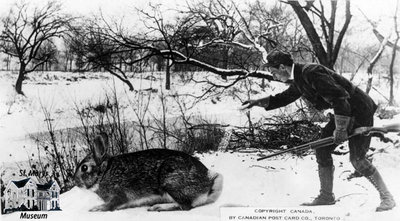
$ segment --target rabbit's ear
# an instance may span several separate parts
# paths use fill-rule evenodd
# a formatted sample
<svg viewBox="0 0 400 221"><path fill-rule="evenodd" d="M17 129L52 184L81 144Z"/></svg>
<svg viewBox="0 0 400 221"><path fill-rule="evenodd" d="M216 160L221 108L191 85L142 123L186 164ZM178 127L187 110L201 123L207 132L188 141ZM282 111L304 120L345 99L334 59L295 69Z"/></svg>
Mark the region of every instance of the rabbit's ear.
<svg viewBox="0 0 400 221"><path fill-rule="evenodd" d="M100 165L107 155L108 143L108 138L106 134L104 133L99 134L94 140L94 156L96 163Z"/></svg>

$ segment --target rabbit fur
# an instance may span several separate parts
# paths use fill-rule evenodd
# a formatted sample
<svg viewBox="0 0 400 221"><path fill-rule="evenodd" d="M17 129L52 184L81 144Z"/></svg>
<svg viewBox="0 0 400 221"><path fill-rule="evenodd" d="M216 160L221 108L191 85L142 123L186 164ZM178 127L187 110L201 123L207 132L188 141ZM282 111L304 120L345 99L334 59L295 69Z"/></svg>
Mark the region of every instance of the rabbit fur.
<svg viewBox="0 0 400 221"><path fill-rule="evenodd" d="M102 134L95 138L94 151L83 159L77 167L74 177L75 183L80 187L91 189L106 202L102 205L94 207L89 211L111 211L134 207L149 206L149 211L189 210L195 207L215 202L221 194L223 179L221 174L209 170L197 159L185 153L179 151L164 149L152 149L125 154L114 156L107 155L108 141L106 134Z"/></svg>

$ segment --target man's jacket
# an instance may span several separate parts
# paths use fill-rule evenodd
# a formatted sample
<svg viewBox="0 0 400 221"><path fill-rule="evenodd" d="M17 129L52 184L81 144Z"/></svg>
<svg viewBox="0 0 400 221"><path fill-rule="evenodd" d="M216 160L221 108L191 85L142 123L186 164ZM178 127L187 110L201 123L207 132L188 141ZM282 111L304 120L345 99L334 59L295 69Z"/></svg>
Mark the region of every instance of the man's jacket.
<svg viewBox="0 0 400 221"><path fill-rule="evenodd" d="M311 103L316 109L321 110L332 108L334 109L335 114L347 116L354 116L374 113L376 109L376 105L368 95L353 85L350 81L322 65L316 64L294 64L294 80L290 87L281 93L271 96L269 106L265 109L269 110L285 106L301 97L302 97Z"/></svg>

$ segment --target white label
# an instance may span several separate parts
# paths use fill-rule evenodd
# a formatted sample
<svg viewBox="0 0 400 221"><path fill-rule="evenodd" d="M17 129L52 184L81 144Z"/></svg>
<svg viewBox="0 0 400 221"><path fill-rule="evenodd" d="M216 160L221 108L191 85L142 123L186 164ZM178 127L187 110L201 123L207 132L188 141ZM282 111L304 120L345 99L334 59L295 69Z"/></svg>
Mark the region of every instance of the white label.
<svg viewBox="0 0 400 221"><path fill-rule="evenodd" d="M298 207L276 208L265 208L243 207L222 207L220 213L221 211L221 221L261 221L265 220L270 221L344 221L344 214L337 214L337 211L330 211L324 208L310 208Z"/></svg>

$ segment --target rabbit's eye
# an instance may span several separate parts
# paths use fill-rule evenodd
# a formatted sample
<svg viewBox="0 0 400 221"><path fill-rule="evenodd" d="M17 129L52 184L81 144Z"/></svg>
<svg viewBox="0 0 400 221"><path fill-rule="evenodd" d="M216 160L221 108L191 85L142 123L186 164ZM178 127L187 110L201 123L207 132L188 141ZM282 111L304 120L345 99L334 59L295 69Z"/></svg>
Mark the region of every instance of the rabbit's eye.
<svg viewBox="0 0 400 221"><path fill-rule="evenodd" d="M82 173L83 172L86 172L88 170L88 166L87 165L83 165L81 168Z"/></svg>

